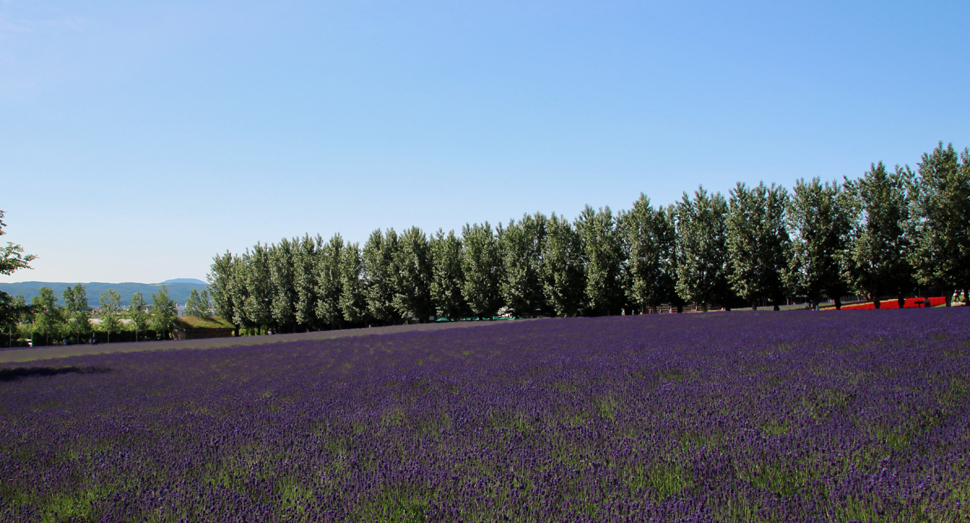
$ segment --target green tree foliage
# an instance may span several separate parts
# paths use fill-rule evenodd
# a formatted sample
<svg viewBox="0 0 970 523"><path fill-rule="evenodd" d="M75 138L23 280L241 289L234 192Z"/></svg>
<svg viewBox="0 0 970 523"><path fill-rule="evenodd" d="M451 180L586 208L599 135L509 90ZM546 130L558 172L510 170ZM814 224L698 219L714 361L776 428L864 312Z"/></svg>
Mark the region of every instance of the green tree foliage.
<svg viewBox="0 0 970 523"><path fill-rule="evenodd" d="M399 237L398 246L394 253L394 291L393 304L399 317L408 320L415 318L421 322L425 322L436 313L431 293L432 277L432 256L427 236L417 227L411 227Z"/></svg>
<svg viewBox="0 0 970 523"><path fill-rule="evenodd" d="M347 243L337 234L325 245L320 237L284 240L278 245L259 245L237 257L229 253L215 257L209 279L216 313L249 330L270 326L312 329L395 323L438 316L452 319L493 316L503 304L516 316L551 314L562 316L615 314L627 310L645 311L669 304L679 311L687 300L706 308L713 304L730 308L743 298L754 305L767 301L777 306L787 295L796 294L816 303L826 296L837 301L851 288L874 298L891 292L901 296L914 286L912 263L923 285L950 287L965 285L967 261L970 149L958 160L954 150L941 145L931 154L924 155L917 180L907 168L888 174L881 163L859 180L839 185L799 181L791 197L779 186L736 187L729 203L720 193L709 194L701 187L675 204L654 209L643 194L630 211L614 215L608 207L597 211L588 206L573 222L561 216L526 215L494 230L489 224L464 226L461 237L440 230L430 239L416 227L399 235L392 229L374 231L363 245Z"/></svg>
<svg viewBox="0 0 970 523"><path fill-rule="evenodd" d="M198 306L196 312L204 315L204 317L214 317L214 305L210 294L207 288L203 288L199 293Z"/></svg>
<svg viewBox="0 0 970 523"><path fill-rule="evenodd" d="M23 249L20 245L7 242L0 257L0 275L8 276L20 269L29 269L29 263L35 259L35 255L23 253ZM6 325L10 329L12 324L24 311L17 305L17 301L5 292L0 291L0 325ZM6 225L3 221L4 211L0 209L0 236L7 234L2 230ZM12 339L12 333L7 337Z"/></svg>
<svg viewBox="0 0 970 523"><path fill-rule="evenodd" d="M42 287L39 291L38 295L33 298L31 306L34 312L34 321L32 331L32 335L36 346L38 335L44 337L45 341L45 345L50 345L51 338L57 339L63 328L63 320L62 311L57 304L57 298L53 290L47 287Z"/></svg>
<svg viewBox="0 0 970 523"><path fill-rule="evenodd" d="M73 287L69 286L64 291L62 296L64 301L64 314L66 322L67 331L70 336L74 337L75 343L80 343L82 337L86 337L91 332L90 317L90 309L86 290L80 283Z"/></svg>
<svg viewBox="0 0 970 523"><path fill-rule="evenodd" d="M662 295L668 297L661 300L660 303L668 303L676 307L677 313L682 313L685 302L676 290L676 284L678 276L679 256L678 246L679 240L676 232L677 216L677 204L670 204L664 209L663 218L664 222L663 229L668 236L669 242L665 246L670 249L669 253L664 259L664 266L663 275L658 287L663 289Z"/></svg>
<svg viewBox="0 0 970 523"><path fill-rule="evenodd" d="M686 301L696 303L706 311L709 303L715 302L729 308L733 298L728 281L729 265L726 240L728 205L724 197L719 193L710 195L700 186L692 200L685 192L682 199L677 205L678 260L676 289L679 296Z"/></svg>
<svg viewBox="0 0 970 523"><path fill-rule="evenodd" d="M651 206L649 198L641 193L640 197L634 204L631 210L620 215L618 222L624 250L623 256L626 260L624 282L627 300L635 310L646 312L648 307L657 307L663 303L671 303L677 300L674 286L676 279L674 260L676 243L676 233L672 216L663 208L655 209Z"/></svg>
<svg viewBox="0 0 970 523"><path fill-rule="evenodd" d="M317 300L315 310L316 318L324 325L331 329L339 329L344 322L344 313L341 303L343 291L342 264L344 253L344 239L337 233L325 244L317 258L316 277L317 286L316 291Z"/></svg>
<svg viewBox="0 0 970 523"><path fill-rule="evenodd" d="M340 307L345 321L352 325L363 325L369 320L366 295L367 283L364 277L364 265L363 256L359 243L347 243L340 256L341 284Z"/></svg>
<svg viewBox="0 0 970 523"><path fill-rule="evenodd" d="M752 309L756 309L759 302L764 301L772 302L776 311L786 296L785 280L790 252L790 240L785 220L785 212L788 196L784 187L773 185L766 187L763 182L751 190L744 183L738 183L731 193L729 212L727 216L726 243L731 270L727 276L732 288L742 299L752 304Z"/></svg>
<svg viewBox="0 0 970 523"><path fill-rule="evenodd" d="M213 302L207 288L203 288L201 292L195 289L190 290L190 295L186 301L184 316L203 317L209 317L213 316Z"/></svg>
<svg viewBox="0 0 970 523"><path fill-rule="evenodd" d="M792 253L789 259L789 268L786 276L789 286L804 296L813 304L818 304L824 296L834 301L837 309L841 309L841 297L849 293L849 287L843 275L848 269L848 250L851 228L851 213L852 203L847 194L837 182L823 184L817 177L807 183L802 179L797 181L789 201L786 217L789 229L792 234Z"/></svg>
<svg viewBox="0 0 970 523"><path fill-rule="evenodd" d="M462 285L465 279L462 269L462 242L455 234L453 230L446 236L440 228L430 240L432 267L432 275L431 292L437 315L454 321L470 316L471 312L462 294Z"/></svg>
<svg viewBox="0 0 970 523"><path fill-rule="evenodd" d="M251 292L248 286L248 257L244 254L233 260L231 267L231 276L229 279L229 293L231 308L233 315L232 323L237 326L237 335L240 328L251 331L254 325L250 322L246 313L246 303L250 296Z"/></svg>
<svg viewBox="0 0 970 523"><path fill-rule="evenodd" d="M31 308L26 305L24 297L20 296L13 297L6 293L0 292L0 327L7 333L7 346L13 346L15 333L19 336L19 325L23 322L27 320L27 316L31 314Z"/></svg>
<svg viewBox="0 0 970 523"><path fill-rule="evenodd" d="M110 343L110 336L112 332L118 332L121 328L120 318L121 306L121 296L115 291L111 289L102 292L99 300L100 304L98 315L100 320L99 329L106 334L106 342Z"/></svg>
<svg viewBox="0 0 970 523"><path fill-rule="evenodd" d="M159 290L152 295L152 309L149 324L154 331L163 339L167 338L174 326L178 314L176 302L171 299L168 294L167 287L163 285Z"/></svg>
<svg viewBox="0 0 970 523"><path fill-rule="evenodd" d="M502 262L502 271L503 277L500 282L500 291L505 304L516 317L531 316L539 310L546 308L541 275L542 247L545 239L547 218L542 214L537 212L535 215L525 215L517 222L510 220L508 227L500 231L498 238L499 249Z"/></svg>
<svg viewBox="0 0 970 523"><path fill-rule="evenodd" d="M233 279L236 274L235 266L236 260L228 250L224 255L215 255L207 277L208 285L212 298L215 315L235 324L238 330L239 324L236 320L236 312L233 297Z"/></svg>
<svg viewBox="0 0 970 523"><path fill-rule="evenodd" d="M547 223L546 234L542 249L542 262L540 266L543 282L543 289L546 301L554 314L561 317L575 316L580 314L583 309L586 285L584 269L581 238L569 220L552 213Z"/></svg>
<svg viewBox="0 0 970 523"><path fill-rule="evenodd" d="M465 278L462 287L462 294L473 315L480 318L491 318L496 314L501 304L501 296L499 288L501 265L497 240L489 223L465 225L462 231L463 240L462 261L462 270Z"/></svg>
<svg viewBox="0 0 970 523"><path fill-rule="evenodd" d="M272 322L276 327L276 332L287 331L294 331L296 322L295 310L296 294L294 286L294 270L293 247L295 243L283 237L279 244L273 245L268 248L268 258L270 287L272 292L271 309Z"/></svg>
<svg viewBox="0 0 970 523"><path fill-rule="evenodd" d="M924 154L918 168L919 175L912 185L911 197L913 204L912 237L914 246L910 253L910 261L921 284L942 289L946 294L948 307L954 289L970 289L970 151L964 150L959 161L951 143L945 149L941 141L931 154Z"/></svg>
<svg viewBox="0 0 970 523"><path fill-rule="evenodd" d="M323 248L323 241L319 235L312 239L309 235L305 236L295 244L293 260L294 267L293 272L295 296L294 310L296 323L308 330L314 329L319 325L317 309L319 297L318 290L319 283L318 274ZM333 271L336 275L335 279L339 282L339 267ZM336 309L339 316L339 306Z"/></svg>
<svg viewBox="0 0 970 523"><path fill-rule="evenodd" d="M913 287L913 272L909 261L910 239L907 233L909 217L907 188L911 183L913 175L909 169L897 166L895 172L889 173L880 161L866 172L863 178L845 183L852 196L856 206L851 248L852 263L849 269L850 278L856 289L861 293L867 294L878 309L880 297L887 295L896 295L901 302L903 295Z"/></svg>
<svg viewBox="0 0 970 523"><path fill-rule="evenodd" d="M29 263L37 257L31 254L23 255L23 248L18 244L7 242L7 246L2 249L2 257L0 257L0 275L10 275L14 272L21 269L29 269ZM2 220L4 216L4 211L0 210L0 236L7 234L2 229L7 226Z"/></svg>
<svg viewBox="0 0 970 523"><path fill-rule="evenodd" d="M244 322L243 324L250 328L256 328L259 332L273 324L272 303L273 294L270 271L269 248L258 243L250 253L249 249L243 256L243 280L247 294L244 298L242 307Z"/></svg>
<svg viewBox="0 0 970 523"><path fill-rule="evenodd" d="M400 322L401 317L394 305L394 299L397 292L396 286L397 280L395 262L396 251L398 250L398 237L394 229L388 229L384 234L379 229L372 232L364 246L362 251L364 271L364 278L368 281L365 291L368 313L372 319L381 324L395 324Z"/></svg>
<svg viewBox="0 0 970 523"><path fill-rule="evenodd" d="M139 333L147 329L149 321L149 316L147 312L147 304L140 291L132 294L128 308L128 317L131 321L133 327L135 331L135 340L137 343Z"/></svg>
<svg viewBox="0 0 970 523"><path fill-rule="evenodd" d="M582 257L586 279L584 308L588 314L596 316L618 314L624 309L625 299L622 278L624 265L622 240L611 209L607 207L596 210L587 205L575 221L575 227L581 241Z"/></svg>

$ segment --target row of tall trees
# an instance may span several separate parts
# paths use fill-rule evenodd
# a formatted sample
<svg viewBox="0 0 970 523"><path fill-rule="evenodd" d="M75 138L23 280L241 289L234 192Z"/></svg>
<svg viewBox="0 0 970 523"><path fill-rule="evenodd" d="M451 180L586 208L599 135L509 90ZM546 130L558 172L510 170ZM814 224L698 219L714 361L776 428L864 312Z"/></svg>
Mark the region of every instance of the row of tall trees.
<svg viewBox="0 0 970 523"><path fill-rule="evenodd" d="M20 338L31 338L34 345L45 345L69 343L84 343L90 340L92 334L97 334L100 341L110 342L112 335L131 332L136 342L147 335L153 339L166 339L173 328L177 315L177 305L169 296L164 286L152 295L151 307L140 293L134 293L127 308L121 305L121 296L113 290L104 291L99 298L99 308L93 310L88 304L87 292L82 284L65 288L62 306L54 291L47 287L42 287L30 304L26 304L22 296L14 298L15 312L7 316L2 326L8 346Z"/></svg>
<svg viewBox="0 0 970 523"><path fill-rule="evenodd" d="M889 170L880 162L858 179L824 183L819 179L799 180L791 192L775 184L751 187L739 182L727 197L701 188L672 205L655 208L643 194L627 212L587 206L576 219L538 213L494 227L488 223L466 225L459 234L440 230L429 236L419 229L374 231L363 245L346 241L338 234L326 241L308 236L215 256L208 279L215 312L244 329L312 330L446 318L492 317L502 309L515 316L551 315L566 316L648 312L664 305L679 309L688 302L704 308L772 304L777 307L791 297L816 304L827 298L839 306L843 297L854 294L874 299L904 296L922 285L949 294L970 285L970 154L940 144L932 153L924 154L916 173L904 166Z"/></svg>

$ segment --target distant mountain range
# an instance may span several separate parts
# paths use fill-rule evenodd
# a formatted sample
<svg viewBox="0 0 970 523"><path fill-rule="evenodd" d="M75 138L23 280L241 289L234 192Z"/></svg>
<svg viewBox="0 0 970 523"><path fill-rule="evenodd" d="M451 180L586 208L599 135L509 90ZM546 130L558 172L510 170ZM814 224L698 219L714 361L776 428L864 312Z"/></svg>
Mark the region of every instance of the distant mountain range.
<svg viewBox="0 0 970 523"><path fill-rule="evenodd" d="M175 278L177 279L172 279L161 282L161 284L169 285L172 284L193 284L206 286L207 282L198 279L192 278Z"/></svg>
<svg viewBox="0 0 970 523"><path fill-rule="evenodd" d="M169 297L180 305L183 305L193 289L200 291L207 287L207 283L197 279L187 278L180 278L152 284L127 282L119 283L106 283L100 282L80 283L86 290L89 306L95 308L99 306L101 293L111 289L120 294L123 305L127 305L135 292L140 292L145 300L150 303L152 294L156 293L163 285L166 287ZM69 286L74 286L78 283L58 282L33 282L0 283L0 290L14 296L22 295L28 303L39 294L39 290L44 287L51 288L58 298L58 305L63 306L63 292Z"/></svg>

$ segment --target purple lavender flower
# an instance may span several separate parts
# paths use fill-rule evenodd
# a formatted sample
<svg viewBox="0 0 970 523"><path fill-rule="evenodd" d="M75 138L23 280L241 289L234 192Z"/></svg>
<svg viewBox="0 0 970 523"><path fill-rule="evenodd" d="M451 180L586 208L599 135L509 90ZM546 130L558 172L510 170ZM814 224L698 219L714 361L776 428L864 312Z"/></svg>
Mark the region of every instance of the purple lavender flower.
<svg viewBox="0 0 970 523"><path fill-rule="evenodd" d="M869 312L723 313L536 320L461 329L268 344L259 346L104 355L38 362L36 366L63 371L14 372L15 365L2 366L0 386L0 520L337 521L970 521L970 324L960 308Z"/></svg>

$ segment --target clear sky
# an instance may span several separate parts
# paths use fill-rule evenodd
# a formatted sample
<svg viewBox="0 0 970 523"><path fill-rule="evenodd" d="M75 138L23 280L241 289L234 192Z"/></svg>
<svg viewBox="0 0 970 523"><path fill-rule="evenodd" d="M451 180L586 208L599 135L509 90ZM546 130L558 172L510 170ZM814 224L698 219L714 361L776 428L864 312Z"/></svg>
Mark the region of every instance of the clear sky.
<svg viewBox="0 0 970 523"><path fill-rule="evenodd" d="M797 178L861 176L873 161L914 165L941 140L961 149L970 145L970 1L905 2L801 1L788 2L434 1L210 1L68 2L0 0L0 209L6 210L7 240L38 256L32 267L0 281L153 282L182 277L204 279L214 254L310 233L363 242L374 228L460 229L465 222L504 222L537 211L575 217L586 204L627 210L642 191L656 204L670 204L699 186L726 193L736 182L793 184Z"/></svg>

